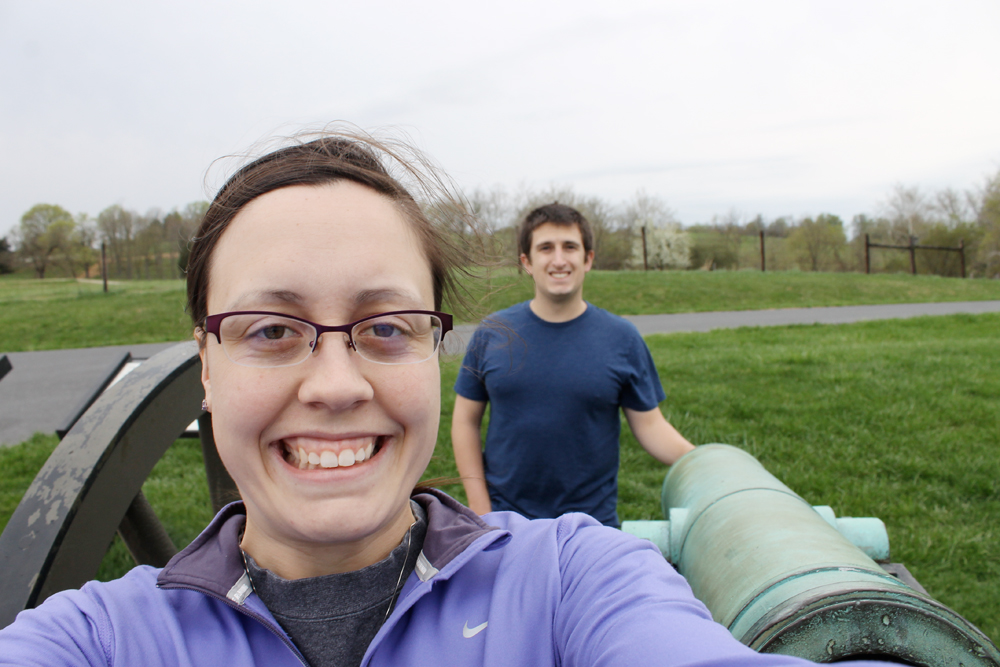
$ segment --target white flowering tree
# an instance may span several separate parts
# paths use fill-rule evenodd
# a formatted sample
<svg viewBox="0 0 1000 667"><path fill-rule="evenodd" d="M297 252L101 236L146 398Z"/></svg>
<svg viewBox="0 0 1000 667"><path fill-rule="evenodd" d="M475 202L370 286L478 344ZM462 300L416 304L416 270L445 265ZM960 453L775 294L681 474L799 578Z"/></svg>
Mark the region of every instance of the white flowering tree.
<svg viewBox="0 0 1000 667"><path fill-rule="evenodd" d="M685 269L689 267L691 250L690 237L677 222L658 227L646 227L646 265L651 269ZM644 267L642 232L633 237L632 252L629 263L630 268L640 269Z"/></svg>
<svg viewBox="0 0 1000 667"><path fill-rule="evenodd" d="M652 269L685 269L690 265L691 245L690 237L676 220L673 213L663 200L657 197L651 196L640 190L626 206L624 219L628 227L632 229L631 253L627 264L628 268L639 269L644 268L643 229L645 230L645 265Z"/></svg>

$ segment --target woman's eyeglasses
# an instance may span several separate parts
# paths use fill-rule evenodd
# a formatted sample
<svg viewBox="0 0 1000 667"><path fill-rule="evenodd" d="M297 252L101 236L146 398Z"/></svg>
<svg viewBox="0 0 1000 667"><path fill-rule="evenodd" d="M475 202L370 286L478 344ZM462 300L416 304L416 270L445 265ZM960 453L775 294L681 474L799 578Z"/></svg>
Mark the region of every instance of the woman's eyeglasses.
<svg viewBox="0 0 1000 667"><path fill-rule="evenodd" d="M316 348L322 335L328 333L346 333L349 346L362 358L378 364L413 364L428 360L436 353L444 336L453 326L451 315L435 311L405 310L377 314L341 326L327 326L279 313L264 311L236 311L207 316L203 330L215 336L230 360L239 365L251 367L280 367L296 365L305 361Z"/></svg>

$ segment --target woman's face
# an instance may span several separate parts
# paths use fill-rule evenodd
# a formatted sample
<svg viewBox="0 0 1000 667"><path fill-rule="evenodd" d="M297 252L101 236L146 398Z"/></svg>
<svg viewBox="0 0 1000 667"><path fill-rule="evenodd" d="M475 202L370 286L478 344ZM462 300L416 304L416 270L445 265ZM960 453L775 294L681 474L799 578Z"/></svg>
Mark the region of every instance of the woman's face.
<svg viewBox="0 0 1000 667"><path fill-rule="evenodd" d="M437 358L410 365L379 365L360 358L347 346L344 334L328 333L321 338L317 351L299 365L274 368L251 368L233 364L212 335L202 350L203 382L219 453L247 505L247 525L242 546L261 564L288 578L357 569L382 559L402 538L412 521L408 495L425 469L436 442L440 405L440 382ZM274 311L329 325L339 325L385 311L434 308L431 269L412 230L390 201L369 189L348 180L321 186L293 186L273 191L254 200L238 213L214 249L209 277L208 314L253 310ZM339 467L298 466L298 455L338 456ZM374 451L370 459L343 465L363 450Z"/></svg>

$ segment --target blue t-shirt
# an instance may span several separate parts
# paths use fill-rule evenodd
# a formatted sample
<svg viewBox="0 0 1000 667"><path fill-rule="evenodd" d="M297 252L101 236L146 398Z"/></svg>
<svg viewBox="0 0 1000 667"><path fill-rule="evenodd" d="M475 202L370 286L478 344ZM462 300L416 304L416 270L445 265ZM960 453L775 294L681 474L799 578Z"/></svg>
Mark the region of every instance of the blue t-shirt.
<svg viewBox="0 0 1000 667"><path fill-rule="evenodd" d="M606 525L617 526L617 476L619 464L620 406L641 412L655 408L665 397L650 352L633 324L589 303L584 314L568 322L552 323L540 319L525 302L494 314L473 335L455 385L456 392L467 399L490 403L490 416L483 459L493 510L513 510L531 518L555 517L570 511L585 512Z"/></svg>

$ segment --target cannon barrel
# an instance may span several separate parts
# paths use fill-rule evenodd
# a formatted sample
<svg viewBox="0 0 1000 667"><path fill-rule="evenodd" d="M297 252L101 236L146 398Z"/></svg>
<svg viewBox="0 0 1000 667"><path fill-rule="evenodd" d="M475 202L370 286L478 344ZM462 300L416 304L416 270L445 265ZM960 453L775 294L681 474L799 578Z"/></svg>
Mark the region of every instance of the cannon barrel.
<svg viewBox="0 0 1000 667"><path fill-rule="evenodd" d="M1000 667L1000 652L985 635L956 613L889 574L845 535L863 543L869 553L882 553L877 520L844 521L841 531L829 508L813 508L770 473L750 454L728 445L702 445L679 460L666 476L661 497L667 522L625 522L622 529L653 540L690 584L696 596L706 604L714 619L727 627L737 639L758 651L794 655L820 662L873 658L929 667L960 666ZM888 560L887 537L883 552Z"/></svg>

